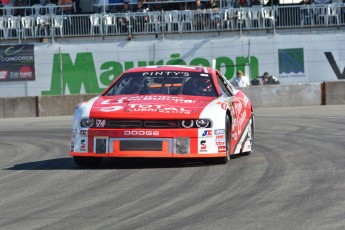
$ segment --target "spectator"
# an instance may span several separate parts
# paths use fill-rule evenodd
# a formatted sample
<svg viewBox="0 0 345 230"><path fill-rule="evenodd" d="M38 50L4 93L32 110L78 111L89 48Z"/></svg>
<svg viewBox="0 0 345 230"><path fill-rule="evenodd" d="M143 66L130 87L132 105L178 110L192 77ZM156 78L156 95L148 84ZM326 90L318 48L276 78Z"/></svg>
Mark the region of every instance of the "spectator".
<svg viewBox="0 0 345 230"><path fill-rule="evenodd" d="M302 26L306 24L313 24L313 19L314 21L313 14L312 10L305 7L300 10L300 21ZM311 0L302 0L299 4L299 5L306 6L311 5Z"/></svg>
<svg viewBox="0 0 345 230"><path fill-rule="evenodd" d="M280 84L279 80L275 77L271 75L267 72L265 72L262 77L262 84L265 85L273 85Z"/></svg>
<svg viewBox="0 0 345 230"><path fill-rule="evenodd" d="M192 9L193 10L205 10L205 6L202 4L200 0L196 0L195 4Z"/></svg>
<svg viewBox="0 0 345 230"><path fill-rule="evenodd" d="M215 1L216 0L210 0L207 9L209 9L211 12L210 20L209 22L210 28L215 29L213 28L218 28L220 26L221 16L219 12L218 13L219 8Z"/></svg>
<svg viewBox="0 0 345 230"><path fill-rule="evenodd" d="M246 87L250 85L249 80L250 79L246 76L244 76L242 71L240 70L238 71L237 72L237 76L232 79L231 84L237 88L239 88Z"/></svg>
<svg viewBox="0 0 345 230"><path fill-rule="evenodd" d="M147 15L143 15L143 16L139 14L140 15L135 15L133 18L132 16L134 28L136 32L141 32L144 30L144 26L148 21L148 17ZM143 13L147 11L146 7L144 5L142 0L138 0L137 5L133 8L133 12L139 13Z"/></svg>
<svg viewBox="0 0 345 230"><path fill-rule="evenodd" d="M256 77L258 78L252 79L251 84L253 86L255 86L262 85L262 81L261 76Z"/></svg>
<svg viewBox="0 0 345 230"><path fill-rule="evenodd" d="M120 13L121 13L125 14L120 18L119 17L120 30L123 32L127 32L128 30L129 19L130 20L128 13L132 10L130 10L129 4L126 0L124 3L123 1L123 5L120 11ZM131 40L131 38L127 38L130 40Z"/></svg>
<svg viewBox="0 0 345 230"><path fill-rule="evenodd" d="M123 4L122 8L120 12L123 13L129 13L131 11L130 8L129 4L126 0Z"/></svg>
<svg viewBox="0 0 345 230"><path fill-rule="evenodd" d="M133 8L133 12L146 12L146 10L143 3L143 0L138 0L137 3L137 5Z"/></svg>
<svg viewBox="0 0 345 230"><path fill-rule="evenodd" d="M73 3L72 0L59 0L58 3L58 4L60 7L58 10L59 14L61 14L68 15L72 13L72 7ZM61 7L62 6L64 7Z"/></svg>
<svg viewBox="0 0 345 230"><path fill-rule="evenodd" d="M249 0L239 0L239 7L249 7L250 5L248 1Z"/></svg>
<svg viewBox="0 0 345 230"><path fill-rule="evenodd" d="M73 0L72 3L73 1L72 12L74 14L79 14L81 12L80 5L80 0Z"/></svg>
<svg viewBox="0 0 345 230"><path fill-rule="evenodd" d="M20 9L16 9L14 12L15 17L16 16L20 15L21 16L26 16L26 14L25 7L29 6L27 5L27 1L25 0L15 0L13 6L16 7L20 7Z"/></svg>
<svg viewBox="0 0 345 230"><path fill-rule="evenodd" d="M263 5L262 4L260 0L253 0L252 5L257 5L255 6L259 5Z"/></svg>
<svg viewBox="0 0 345 230"><path fill-rule="evenodd" d="M208 7L206 8L211 9L218 9L218 5L216 4L215 0L210 0L209 3Z"/></svg>
<svg viewBox="0 0 345 230"><path fill-rule="evenodd" d="M203 24L205 24L203 18L203 14L202 16L199 12L195 12L194 15L194 25L197 30L203 30L205 25ZM200 0L196 0L195 4L193 5L192 10L198 11L202 11L205 10L205 6L202 4Z"/></svg>

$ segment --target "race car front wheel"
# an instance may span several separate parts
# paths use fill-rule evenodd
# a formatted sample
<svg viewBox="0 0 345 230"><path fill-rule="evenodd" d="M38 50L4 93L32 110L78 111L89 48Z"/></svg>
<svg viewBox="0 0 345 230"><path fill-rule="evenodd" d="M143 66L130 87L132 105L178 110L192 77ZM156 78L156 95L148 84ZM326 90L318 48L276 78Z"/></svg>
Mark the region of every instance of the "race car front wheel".
<svg viewBox="0 0 345 230"><path fill-rule="evenodd" d="M226 157L224 157L224 164L226 164L230 159L230 138L231 134L230 136L231 131L230 126L230 120L228 114L226 117L226 128L225 132L226 144Z"/></svg>
<svg viewBox="0 0 345 230"><path fill-rule="evenodd" d="M96 167L100 165L102 161L102 158L100 157L86 157L74 156L74 162L78 165L84 167Z"/></svg>
<svg viewBox="0 0 345 230"><path fill-rule="evenodd" d="M230 126L231 126L229 117L230 116L226 115L225 124L225 131L226 149L226 156L224 157L218 158L216 159L216 163L223 164L227 164L230 159L230 133L231 131Z"/></svg>

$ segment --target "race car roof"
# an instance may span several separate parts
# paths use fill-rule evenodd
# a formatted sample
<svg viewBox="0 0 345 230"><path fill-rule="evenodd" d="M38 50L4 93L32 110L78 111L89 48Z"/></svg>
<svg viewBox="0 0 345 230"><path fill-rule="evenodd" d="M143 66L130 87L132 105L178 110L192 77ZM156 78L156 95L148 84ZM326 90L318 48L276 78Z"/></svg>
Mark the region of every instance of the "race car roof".
<svg viewBox="0 0 345 230"><path fill-rule="evenodd" d="M138 67L127 70L126 73L134 72L138 72L157 71L182 71L191 72L210 73L215 71L213 69L209 67L197 66L192 66L172 65L158 65L156 66L150 66Z"/></svg>

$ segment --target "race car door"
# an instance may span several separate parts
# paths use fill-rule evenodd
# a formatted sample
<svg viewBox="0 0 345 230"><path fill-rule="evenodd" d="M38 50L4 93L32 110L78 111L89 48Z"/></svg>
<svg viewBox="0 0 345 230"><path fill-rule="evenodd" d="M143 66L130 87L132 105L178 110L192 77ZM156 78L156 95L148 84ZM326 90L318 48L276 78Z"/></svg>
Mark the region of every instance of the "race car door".
<svg viewBox="0 0 345 230"><path fill-rule="evenodd" d="M241 101L238 97L235 96L235 94L234 90L225 78L226 77L222 76L218 71L217 74L217 81L218 81L221 92L222 95L227 98L227 107L229 110L231 115L230 119L231 123L231 128L229 136L230 140L230 155L234 154L235 151L241 135L241 129L238 124L238 120L243 109Z"/></svg>

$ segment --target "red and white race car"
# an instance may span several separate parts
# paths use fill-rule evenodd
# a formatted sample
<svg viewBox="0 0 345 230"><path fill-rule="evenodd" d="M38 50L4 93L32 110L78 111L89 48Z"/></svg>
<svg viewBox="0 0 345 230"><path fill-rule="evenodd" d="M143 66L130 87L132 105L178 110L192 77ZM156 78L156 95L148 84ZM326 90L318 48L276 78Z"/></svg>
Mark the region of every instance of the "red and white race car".
<svg viewBox="0 0 345 230"><path fill-rule="evenodd" d="M99 166L103 157L142 157L165 158L216 158L221 163L227 163L231 155L251 152L254 135L254 117L252 104L248 97L241 91L234 88L219 71L211 68L198 66L193 67L179 66L148 66L127 70L120 76L100 95L77 106L74 116L70 155L74 157L75 163L82 166Z"/></svg>

